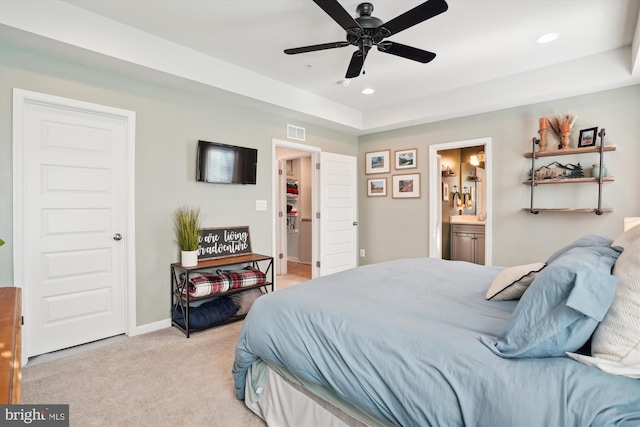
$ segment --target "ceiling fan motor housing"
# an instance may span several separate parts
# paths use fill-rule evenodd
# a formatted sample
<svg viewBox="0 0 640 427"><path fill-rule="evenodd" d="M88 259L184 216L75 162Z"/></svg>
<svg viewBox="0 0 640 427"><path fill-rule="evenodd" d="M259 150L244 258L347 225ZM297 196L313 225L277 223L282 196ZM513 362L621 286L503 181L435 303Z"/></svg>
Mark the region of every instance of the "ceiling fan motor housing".
<svg viewBox="0 0 640 427"><path fill-rule="evenodd" d="M369 48L373 45L376 45L391 34L387 29L383 27L384 21L371 15L374 9L373 5L370 3L360 3L356 9L356 11L360 16L354 19L359 25L361 27L354 27L347 30L347 41L351 44L356 46Z"/></svg>
<svg viewBox="0 0 640 427"><path fill-rule="evenodd" d="M423 63L431 62L436 57L435 53L384 39L442 13L449 9L446 0L427 0L423 3L385 23L381 20L371 15L374 9L370 2L360 3L355 10L359 16L355 19L343 8L337 0L312 0L319 6L337 23L346 31L346 41L334 42L313 45L290 49L285 49L285 54L294 54L345 47L351 45L358 47L358 50L353 53L345 77L347 79L357 77L362 71L367 54L373 45L377 46L379 51L385 53Z"/></svg>

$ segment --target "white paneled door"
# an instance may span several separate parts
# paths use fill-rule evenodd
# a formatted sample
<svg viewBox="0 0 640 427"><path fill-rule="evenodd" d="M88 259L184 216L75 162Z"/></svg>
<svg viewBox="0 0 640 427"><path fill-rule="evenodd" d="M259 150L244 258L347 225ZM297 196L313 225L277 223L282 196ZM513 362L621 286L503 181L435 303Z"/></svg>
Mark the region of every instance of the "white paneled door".
<svg viewBox="0 0 640 427"><path fill-rule="evenodd" d="M20 171L16 171L17 212L22 212L16 237L16 277L25 293L25 349L29 357L124 333L126 329L126 239L130 238L126 228L126 166L125 147L130 124L116 109L52 97L35 101L26 96L21 103L14 104L14 109L21 120L15 133L16 158Z"/></svg>
<svg viewBox="0 0 640 427"><path fill-rule="evenodd" d="M357 267L358 234L357 229L357 176L356 157L323 152L321 156L320 179L320 247L320 275L322 276Z"/></svg>

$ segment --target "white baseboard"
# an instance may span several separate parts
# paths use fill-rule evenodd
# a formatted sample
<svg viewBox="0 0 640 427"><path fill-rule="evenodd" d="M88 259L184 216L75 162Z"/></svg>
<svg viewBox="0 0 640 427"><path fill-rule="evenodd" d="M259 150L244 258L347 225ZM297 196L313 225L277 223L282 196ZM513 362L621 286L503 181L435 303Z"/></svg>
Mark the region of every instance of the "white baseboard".
<svg viewBox="0 0 640 427"><path fill-rule="evenodd" d="M168 318L163 320L138 326L128 335L133 336L140 335L166 328L171 327L171 320L172 319Z"/></svg>

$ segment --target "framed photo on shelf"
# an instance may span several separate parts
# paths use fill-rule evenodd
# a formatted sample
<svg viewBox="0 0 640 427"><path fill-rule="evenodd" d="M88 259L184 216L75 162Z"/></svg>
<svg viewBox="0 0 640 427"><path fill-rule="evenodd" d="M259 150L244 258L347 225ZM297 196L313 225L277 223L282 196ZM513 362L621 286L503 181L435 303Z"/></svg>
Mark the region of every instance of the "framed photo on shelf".
<svg viewBox="0 0 640 427"><path fill-rule="evenodd" d="M446 201L448 202L450 200L449 196L450 192L449 188L449 184L445 182L443 182L442 185L442 201Z"/></svg>
<svg viewBox="0 0 640 427"><path fill-rule="evenodd" d="M367 196L374 197L383 196L387 196L387 178L373 178L371 179L367 179Z"/></svg>
<svg viewBox="0 0 640 427"><path fill-rule="evenodd" d="M393 194L392 197L395 198L420 198L420 176L419 172L414 174L398 175L392 175Z"/></svg>
<svg viewBox="0 0 640 427"><path fill-rule="evenodd" d="M365 153L365 159L366 163L365 168L365 174L389 173L390 169L390 150L381 150L383 151L371 152Z"/></svg>
<svg viewBox="0 0 640 427"><path fill-rule="evenodd" d="M596 145L597 133L597 127L586 129L580 130L579 138L578 143L578 147L587 147Z"/></svg>
<svg viewBox="0 0 640 427"><path fill-rule="evenodd" d="M417 149L407 149L405 150L401 150L395 151L395 169L406 169L417 168Z"/></svg>

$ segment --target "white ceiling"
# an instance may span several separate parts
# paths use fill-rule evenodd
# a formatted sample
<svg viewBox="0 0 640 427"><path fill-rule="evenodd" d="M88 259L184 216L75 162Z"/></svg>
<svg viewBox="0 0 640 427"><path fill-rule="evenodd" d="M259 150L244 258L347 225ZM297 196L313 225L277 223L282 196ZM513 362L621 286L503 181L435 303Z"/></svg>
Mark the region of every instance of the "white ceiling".
<svg viewBox="0 0 640 427"><path fill-rule="evenodd" d="M640 0L447 0L450 10L393 36L388 39L437 53L436 59L426 65L372 50L365 63L366 74L351 80L349 86L341 86L354 46L297 55L284 55L283 49L344 40L344 30L310 0L0 0L0 34L2 42L15 43L95 66L206 94L229 95L258 109L295 111L295 117L358 135L640 83L639 31L638 24ZM419 0L373 0L375 17L387 21L423 2ZM534 39L549 31L559 32L558 40L542 46ZM338 0L353 17L360 0ZM361 90L367 86L375 89L374 95L362 95Z"/></svg>

